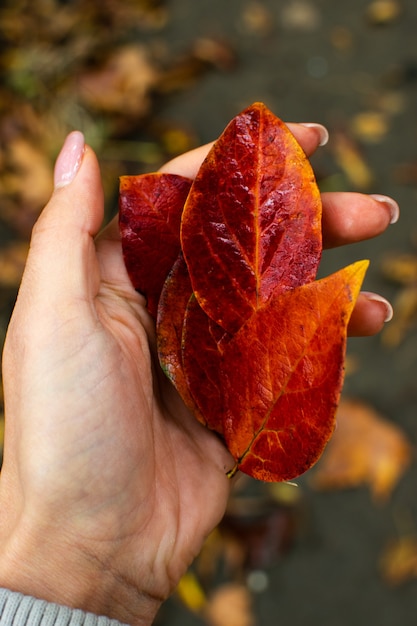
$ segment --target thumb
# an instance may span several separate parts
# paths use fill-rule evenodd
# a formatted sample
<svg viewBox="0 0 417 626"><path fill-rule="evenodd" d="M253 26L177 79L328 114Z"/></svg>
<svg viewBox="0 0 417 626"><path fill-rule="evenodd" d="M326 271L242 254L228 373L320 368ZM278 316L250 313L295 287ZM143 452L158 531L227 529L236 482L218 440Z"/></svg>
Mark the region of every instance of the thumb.
<svg viewBox="0 0 417 626"><path fill-rule="evenodd" d="M34 295L40 305L43 299L51 306L59 303L63 305L69 301L89 299L98 287L98 268L95 251L94 238L101 226L104 211L103 194L99 166L93 150L85 145L82 133L76 131L69 134L57 159L54 175L55 189L49 202L41 214L33 230L27 263L22 282L21 291L25 291L30 286L31 300Z"/></svg>

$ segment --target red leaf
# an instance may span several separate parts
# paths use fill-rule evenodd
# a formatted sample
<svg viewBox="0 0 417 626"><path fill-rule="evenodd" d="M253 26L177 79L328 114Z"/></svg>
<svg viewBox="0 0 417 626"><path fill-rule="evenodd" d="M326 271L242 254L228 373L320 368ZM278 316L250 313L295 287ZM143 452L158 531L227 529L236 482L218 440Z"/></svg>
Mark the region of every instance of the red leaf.
<svg viewBox="0 0 417 626"><path fill-rule="evenodd" d="M165 282L160 298L157 320L157 345L159 361L165 373L177 389L186 405L197 414L197 408L188 387L184 374L182 360L182 336L184 319L187 306L192 294L192 290L187 267L182 255L180 254Z"/></svg>
<svg viewBox="0 0 417 626"><path fill-rule="evenodd" d="M233 120L211 150L192 185L188 179L158 174L122 179L120 220L126 264L135 286L146 294L151 312L157 315L157 339L160 364L198 420L221 435L237 463L229 475L238 469L262 480L288 480L306 471L318 458L332 433L336 408L342 386L347 326L368 263L364 260L319 281L314 282L321 253L321 201L309 162L286 126L261 104L255 104Z"/></svg>
<svg viewBox="0 0 417 626"><path fill-rule="evenodd" d="M361 261L317 282L310 283L274 297L249 320L225 347L222 365L222 385L225 407L223 432L227 446L237 462L237 469L263 480L288 480L304 472L318 459L333 431L335 413L342 385L347 325L369 262Z"/></svg>
<svg viewBox="0 0 417 626"><path fill-rule="evenodd" d="M223 435L223 420L224 408L222 388L222 355L224 346L231 337L207 316L194 296L188 303L185 315L181 346L183 371L188 388L199 410L199 415L198 419L210 428Z"/></svg>
<svg viewBox="0 0 417 626"><path fill-rule="evenodd" d="M216 402L221 402L220 396L221 382L219 378L220 372L219 368L222 342L229 338L225 331L213 323L201 308L193 295L188 270L182 255L180 255L166 281L162 291L158 310L157 325L157 333L158 355L161 366L176 388L187 406L194 411L195 417L205 425L208 425L199 408L210 404L212 417L210 428L222 433L222 406L218 403L218 410L215 409ZM220 420L214 419L217 414Z"/></svg>
<svg viewBox="0 0 417 626"><path fill-rule="evenodd" d="M214 321L230 332L235 332L271 295L274 290L284 291L314 279L321 254L321 210L320 197L309 162L288 128L262 104L255 104L234 119L215 144L199 171L186 202L182 219L181 234L182 249L189 268L193 289L201 306Z"/></svg>
<svg viewBox="0 0 417 626"><path fill-rule="evenodd" d="M182 209L192 181L183 177L170 174L155 173L138 176L123 176L120 180L119 211L119 220L125 264L130 278L134 287L146 296L149 311L155 318L162 286L180 251L180 225Z"/></svg>

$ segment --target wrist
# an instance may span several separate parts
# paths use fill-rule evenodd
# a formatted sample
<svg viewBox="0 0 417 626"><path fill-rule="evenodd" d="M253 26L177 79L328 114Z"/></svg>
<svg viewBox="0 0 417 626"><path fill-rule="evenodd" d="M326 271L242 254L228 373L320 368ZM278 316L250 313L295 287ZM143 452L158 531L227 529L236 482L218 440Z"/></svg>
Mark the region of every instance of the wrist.
<svg viewBox="0 0 417 626"><path fill-rule="evenodd" d="M63 531L57 537L46 528L39 532L29 532L16 531L4 542L0 540L0 586L35 598L117 620L123 623L141 626L151 625L162 601L143 592L126 578L118 573L110 556L102 556L102 549L99 558L83 546L78 545L69 537L63 537Z"/></svg>

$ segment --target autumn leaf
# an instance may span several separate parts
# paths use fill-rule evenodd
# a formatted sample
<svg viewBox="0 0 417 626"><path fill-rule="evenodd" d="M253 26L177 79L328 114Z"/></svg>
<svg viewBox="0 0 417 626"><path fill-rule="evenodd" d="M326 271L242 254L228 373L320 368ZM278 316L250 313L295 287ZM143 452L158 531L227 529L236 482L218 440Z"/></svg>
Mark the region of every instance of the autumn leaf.
<svg viewBox="0 0 417 626"><path fill-rule="evenodd" d="M21 280L29 249L29 243L19 241L8 245L8 246L0 249L0 287L18 287Z"/></svg>
<svg viewBox="0 0 417 626"><path fill-rule="evenodd" d="M236 461L236 468L258 479L272 481L288 480L302 473L316 461L333 432L335 413L342 383L345 351L346 328L368 263L364 261L352 265L324 279L297 288L274 297L252 317L231 340L223 345L221 358L213 346L194 355L193 344L186 335L183 343L184 363L189 389L208 425L223 435L229 450ZM192 356L192 368L187 363L188 353Z"/></svg>
<svg viewBox="0 0 417 626"><path fill-rule="evenodd" d="M263 104L256 103L233 120L213 147L197 174L184 208L181 227L182 248L190 273L193 290L200 305L210 318L229 332L235 332L271 295L277 288L282 291L310 281L315 278L321 254L321 206L320 197L311 167L304 153L284 123L273 115Z"/></svg>
<svg viewBox="0 0 417 626"><path fill-rule="evenodd" d="M192 296L192 290L187 267L181 253L180 254L165 282L160 298L157 321L157 338L159 362L163 370L179 392L184 402L195 414L198 419L203 420L198 414L196 405L193 400L184 374L182 356L182 337L185 312L189 301Z"/></svg>
<svg viewBox="0 0 417 626"><path fill-rule="evenodd" d="M207 600L201 585L198 579L193 572L190 570L183 575L178 584L176 589L176 593L186 607L193 613L199 613L206 606Z"/></svg>
<svg viewBox="0 0 417 626"><path fill-rule="evenodd" d="M239 470L263 481L281 481L296 477L317 461L333 431L334 416L342 386L347 327L368 263L363 260L319 281L314 281L321 254L321 201L309 162L287 127L261 103L256 103L232 120L207 157L193 181L158 174L122 179L120 220L126 265L134 286L146 295L150 311L156 318L158 353L161 366L197 419L221 436L236 462L229 475Z"/></svg>
<svg viewBox="0 0 417 626"><path fill-rule="evenodd" d="M382 260L381 269L384 277L400 287L394 301L395 316L391 324L384 328L382 334L382 343L389 348L393 348L398 347L410 331L415 327L417 316L417 255L410 253L396 253L387 253Z"/></svg>
<svg viewBox="0 0 417 626"><path fill-rule="evenodd" d="M159 80L158 72L152 64L147 51L145 47L135 44L128 44L112 51L112 55L103 67L93 70L89 69L81 73L77 82L77 90L81 99L87 106L95 111L121 115L124 119L134 118L138 119L148 113L151 102L150 95L152 90L157 84Z"/></svg>
<svg viewBox="0 0 417 626"><path fill-rule="evenodd" d="M417 537L415 532L397 538L389 543L384 550L380 562L380 571L384 581L392 586L397 586L417 577Z"/></svg>
<svg viewBox="0 0 417 626"><path fill-rule="evenodd" d="M217 588L211 596L205 611L205 615L209 626L255 626L255 618L253 614L251 594L245 585L237 583L226 583Z"/></svg>
<svg viewBox="0 0 417 626"><path fill-rule="evenodd" d="M155 318L162 287L180 251L180 225L182 208L192 182L184 177L168 174L156 173L139 176L125 176L120 178L119 205L119 223L125 264L133 285L137 290L146 295L149 310Z"/></svg>
<svg viewBox="0 0 417 626"><path fill-rule="evenodd" d="M340 132L333 137L333 150L336 161L344 173L347 179L355 188L366 191L372 185L374 178L373 174L355 141L347 134Z"/></svg>
<svg viewBox="0 0 417 626"><path fill-rule="evenodd" d="M389 496L411 461L411 446L399 427L377 412L374 408L363 402L351 399L341 401L337 414L337 429L318 466L312 477L312 483L315 488L324 490L350 488L368 484L375 499L384 502Z"/></svg>
<svg viewBox="0 0 417 626"><path fill-rule="evenodd" d="M188 303L184 319L181 346L181 359L185 380L189 391L198 409L197 419L218 433L223 435L224 425L224 399L222 387L222 379L224 368L222 361L223 349L223 342L229 340L230 336L211 320L205 313L194 296Z"/></svg>

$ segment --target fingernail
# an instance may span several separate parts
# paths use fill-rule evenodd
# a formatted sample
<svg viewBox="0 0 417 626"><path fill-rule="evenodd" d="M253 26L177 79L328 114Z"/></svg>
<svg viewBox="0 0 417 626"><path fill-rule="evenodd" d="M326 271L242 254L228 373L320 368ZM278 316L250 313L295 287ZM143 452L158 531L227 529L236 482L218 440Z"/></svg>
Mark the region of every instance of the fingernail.
<svg viewBox="0 0 417 626"><path fill-rule="evenodd" d="M384 298L378 294L371 292L362 292L363 295L369 300L373 301L378 302L384 305L386 313L384 320L385 324L386 323L392 320L393 314L393 308L389 301Z"/></svg>
<svg viewBox="0 0 417 626"><path fill-rule="evenodd" d="M309 128L315 129L317 131L319 138L319 146L323 146L327 144L329 139L329 133L327 129L323 125L315 123L301 123L301 125L306 127Z"/></svg>
<svg viewBox="0 0 417 626"><path fill-rule="evenodd" d="M59 188L68 185L75 177L80 167L85 149L85 144L84 135L78 131L72 131L67 137L55 164L54 175L54 184L55 188Z"/></svg>
<svg viewBox="0 0 417 626"><path fill-rule="evenodd" d="M390 215L390 224L395 224L398 220L400 215L400 211L399 206L396 201L389 197L384 195L378 194L370 194L370 196L388 208Z"/></svg>

